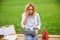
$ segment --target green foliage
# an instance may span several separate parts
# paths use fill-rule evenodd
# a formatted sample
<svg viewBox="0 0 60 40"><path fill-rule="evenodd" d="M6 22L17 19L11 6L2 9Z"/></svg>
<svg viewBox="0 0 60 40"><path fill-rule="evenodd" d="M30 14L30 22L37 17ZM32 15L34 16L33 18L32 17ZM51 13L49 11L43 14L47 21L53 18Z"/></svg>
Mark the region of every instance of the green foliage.
<svg viewBox="0 0 60 40"><path fill-rule="evenodd" d="M45 28L49 34L60 34L60 7L59 3L60 1L58 0L0 0L0 26L4 25L8 25L13 24L15 25L16 32L19 33L20 33L20 30L24 28L21 27L21 16L24 11L24 9L26 5L28 2L32 2L35 6L36 8L36 12L38 12L40 16L42 25L41 24L41 29L39 30L39 34L42 34L42 32Z"/></svg>

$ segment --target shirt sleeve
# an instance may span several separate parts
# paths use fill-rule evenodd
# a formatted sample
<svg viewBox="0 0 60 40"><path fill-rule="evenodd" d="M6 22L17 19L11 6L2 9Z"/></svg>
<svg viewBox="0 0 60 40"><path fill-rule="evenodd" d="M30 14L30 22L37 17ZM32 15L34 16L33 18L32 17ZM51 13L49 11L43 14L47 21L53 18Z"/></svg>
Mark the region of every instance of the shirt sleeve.
<svg viewBox="0 0 60 40"><path fill-rule="evenodd" d="M23 12L22 17L21 25L23 29L24 27L25 29L26 24L25 26L23 23L25 16Z"/></svg>
<svg viewBox="0 0 60 40"><path fill-rule="evenodd" d="M41 22L39 14L37 16L37 23L38 25L37 26L40 31L41 23Z"/></svg>

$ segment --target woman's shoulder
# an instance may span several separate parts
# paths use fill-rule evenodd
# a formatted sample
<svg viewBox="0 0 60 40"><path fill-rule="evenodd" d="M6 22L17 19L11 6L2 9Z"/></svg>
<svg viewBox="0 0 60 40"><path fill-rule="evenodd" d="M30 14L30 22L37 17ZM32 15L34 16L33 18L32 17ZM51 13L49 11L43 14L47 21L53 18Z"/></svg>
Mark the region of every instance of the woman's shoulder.
<svg viewBox="0 0 60 40"><path fill-rule="evenodd" d="M35 13L36 16L39 16L39 13Z"/></svg>
<svg viewBox="0 0 60 40"><path fill-rule="evenodd" d="M21 14L23 15L21 16L25 16L25 12Z"/></svg>

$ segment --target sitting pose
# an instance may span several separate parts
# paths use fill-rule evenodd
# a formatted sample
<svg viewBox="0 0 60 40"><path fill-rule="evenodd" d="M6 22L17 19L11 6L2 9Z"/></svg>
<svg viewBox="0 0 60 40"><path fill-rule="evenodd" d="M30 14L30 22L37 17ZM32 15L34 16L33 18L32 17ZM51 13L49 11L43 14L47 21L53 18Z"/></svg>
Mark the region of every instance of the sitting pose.
<svg viewBox="0 0 60 40"><path fill-rule="evenodd" d="M32 35L25 34L25 40L38 40L38 30L40 29L41 25L40 18L39 14L35 12L35 8L33 4L32 3L28 3L26 7L25 6L25 10L23 14L22 15L22 19L21 23L22 27L26 29L27 30L35 31L36 35L32 36Z"/></svg>

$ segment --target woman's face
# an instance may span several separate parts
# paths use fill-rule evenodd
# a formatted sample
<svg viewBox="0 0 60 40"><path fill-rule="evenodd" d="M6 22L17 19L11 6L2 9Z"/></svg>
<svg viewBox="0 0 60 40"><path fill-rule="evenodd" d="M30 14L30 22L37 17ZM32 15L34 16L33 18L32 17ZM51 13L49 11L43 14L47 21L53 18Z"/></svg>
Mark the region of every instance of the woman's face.
<svg viewBox="0 0 60 40"><path fill-rule="evenodd" d="M32 6L30 6L27 10L28 14L31 15L33 14L34 10Z"/></svg>

